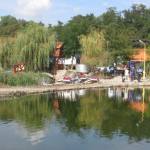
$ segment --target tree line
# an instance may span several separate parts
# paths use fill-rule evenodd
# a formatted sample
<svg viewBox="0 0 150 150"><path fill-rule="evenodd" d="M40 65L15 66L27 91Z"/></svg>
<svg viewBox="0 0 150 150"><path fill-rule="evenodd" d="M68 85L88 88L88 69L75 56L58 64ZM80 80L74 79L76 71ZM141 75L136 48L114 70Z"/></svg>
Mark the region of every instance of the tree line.
<svg viewBox="0 0 150 150"><path fill-rule="evenodd" d="M88 63L94 65L99 65L108 64L112 62L123 61L128 60L130 56L134 51L134 47L142 47L138 41L139 40L146 41L147 47L149 46L150 34L150 8L148 8L142 4L135 4L129 9L127 9L120 12L115 7L108 8L106 12L98 16L94 16L93 14L89 14L85 16L81 15L77 15L72 18L66 23L58 21L57 25L53 25L45 26L42 22L36 23L32 21L19 20L12 16L5 16L1 17L0 24L0 63L3 68L10 68L10 66L18 61L18 62L22 61L26 63L28 67L28 70L41 70L45 69L48 65L49 60L48 57L50 53L52 53L55 43L58 39L64 43L64 56L69 57L73 55L80 54L82 62ZM92 60L87 61L89 57Z"/></svg>

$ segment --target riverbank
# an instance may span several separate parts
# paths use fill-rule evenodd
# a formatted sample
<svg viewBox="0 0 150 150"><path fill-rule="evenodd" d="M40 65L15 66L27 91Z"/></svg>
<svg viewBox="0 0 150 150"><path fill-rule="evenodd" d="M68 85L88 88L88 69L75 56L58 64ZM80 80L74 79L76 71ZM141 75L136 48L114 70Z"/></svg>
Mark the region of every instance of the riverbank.
<svg viewBox="0 0 150 150"><path fill-rule="evenodd" d="M114 78L114 79L100 80L100 82L98 83L89 83L71 84L67 84L59 83L46 85L38 86L19 86L15 87L9 86L1 86L0 89L0 95L1 99L3 97L17 96L21 96L31 94L41 93L50 92L61 91L66 90L81 89L96 88L100 88L117 87L134 87L132 88L144 87L142 86L146 87L150 86L150 80L147 80L140 82L135 81L133 82L128 81L124 82L121 81L121 78Z"/></svg>

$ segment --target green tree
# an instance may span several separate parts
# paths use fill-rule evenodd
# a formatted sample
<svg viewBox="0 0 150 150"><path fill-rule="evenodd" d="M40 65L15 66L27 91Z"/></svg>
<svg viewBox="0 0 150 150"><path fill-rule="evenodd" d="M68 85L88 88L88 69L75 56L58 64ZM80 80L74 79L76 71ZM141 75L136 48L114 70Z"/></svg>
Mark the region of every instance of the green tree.
<svg viewBox="0 0 150 150"><path fill-rule="evenodd" d="M65 43L64 48L65 56L69 56L73 55L77 53L80 53L80 44L78 36L87 34L91 26L93 26L94 22L95 22L95 18L93 14L92 14L84 16L80 15L79 15L72 18L67 24L62 24L60 21L58 24L55 28L57 35L58 39Z"/></svg>
<svg viewBox="0 0 150 150"><path fill-rule="evenodd" d="M145 5L141 4L134 4L131 9L123 11L124 20L124 24L125 24L127 28L131 27L136 29L136 37L139 39L147 38L148 34L150 30L149 24L150 22L150 9L147 9Z"/></svg>
<svg viewBox="0 0 150 150"><path fill-rule="evenodd" d="M106 46L106 42L105 40L103 31L95 30L96 29L91 29L91 31L88 35L84 35L80 36L80 41L82 53L82 61L87 64L92 65L102 65L106 63L107 57Z"/></svg>
<svg viewBox="0 0 150 150"><path fill-rule="evenodd" d="M27 70L33 70L37 71L38 70L44 70L48 67L49 63L49 56L53 49L55 42L55 33L47 28L37 24L33 23L29 25L28 26L24 31L18 33L14 42L8 42L3 45L0 51L1 51L0 56L0 61L2 65L2 67L7 68L11 67L13 64L20 63L20 62L25 63L25 65Z"/></svg>
<svg viewBox="0 0 150 150"><path fill-rule="evenodd" d="M28 23L24 20L18 20L14 17L9 15L8 16L4 16L0 17L1 18L0 21L0 37L3 36L1 37L5 36L3 37L8 36L15 36L17 32L18 31Z"/></svg>

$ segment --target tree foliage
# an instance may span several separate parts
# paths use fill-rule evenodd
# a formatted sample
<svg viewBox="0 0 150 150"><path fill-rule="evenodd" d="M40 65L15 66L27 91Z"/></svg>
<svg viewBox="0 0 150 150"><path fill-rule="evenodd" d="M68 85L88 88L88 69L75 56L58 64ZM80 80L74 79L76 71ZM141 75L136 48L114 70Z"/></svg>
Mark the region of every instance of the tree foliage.
<svg viewBox="0 0 150 150"><path fill-rule="evenodd" d="M5 16L1 17L0 24L0 62L2 63L2 67L6 68L18 61L22 61L27 63L28 69L40 70L45 66L47 66L47 58L44 57L49 53L51 48L54 43L55 39L62 41L64 44L64 57L69 57L73 55L78 54L85 55L85 51L81 42L81 37L87 37L92 35L95 31L103 31L103 35L105 40L105 49L108 57L114 61L118 61L120 57L122 61L129 60L129 58L134 51L132 50L139 45L132 41L139 40L146 40L150 41L150 8L148 8L142 4L135 4L129 9L127 9L120 12L116 8L112 7L102 14L96 17L92 14L86 15L79 15L75 16L66 23L59 21L57 25L53 26L49 23L49 28L45 27L43 23L35 23L32 21L19 20L14 17L10 16ZM91 29L95 29L92 34ZM92 43L92 38L90 42L88 43ZM93 48L91 52L95 51ZM103 62L105 64L105 58ZM146 44L149 46L149 43ZM54 35L56 32L56 36ZM20 55L20 57L17 56Z"/></svg>
<svg viewBox="0 0 150 150"><path fill-rule="evenodd" d="M80 53L80 49L79 36L87 34L90 28L95 21L95 18L93 14L85 16L79 15L74 17L66 24L61 23L63 22L58 22L58 24L55 28L57 34L57 38L63 42L64 42L65 48L64 46L64 51L66 56L70 56L78 53L78 54Z"/></svg>
<svg viewBox="0 0 150 150"><path fill-rule="evenodd" d="M114 7L109 8L106 12L97 17L93 16L95 15L91 15L81 16L81 15L73 17L68 23L64 24L59 22L59 23L55 28L59 39L63 41L65 44L65 54L68 55L72 55L79 52L82 54L82 46L79 41L81 35L85 35L85 36L89 33L91 28L95 28L98 30L103 30L104 32L104 37L107 44L107 51L113 60L116 61L119 57L123 60L128 60L130 55L133 53L134 46L138 46L132 41L141 39L143 40L147 39L150 40L150 25L149 27L150 21L150 9L145 6L146 5L138 4L134 4L130 9L121 11L121 12L117 11Z"/></svg>
<svg viewBox="0 0 150 150"><path fill-rule="evenodd" d="M43 70L47 68L49 64L49 57L50 53L53 49L55 41L55 35L53 31L48 30L48 28L41 26L37 24L31 24L23 31L18 33L14 42L9 42L11 41L6 42L1 48L1 51L0 60L3 68L8 68L12 67L13 64L20 63L25 63L26 69L29 70Z"/></svg>
<svg viewBox="0 0 150 150"><path fill-rule="evenodd" d="M105 62L106 58L106 42L105 40L103 31L99 31L99 30L92 29L90 33L87 35L83 35L80 37L80 41L82 53L82 58L84 63L91 65L98 65L102 64L101 65Z"/></svg>
<svg viewBox="0 0 150 150"><path fill-rule="evenodd" d="M18 20L14 17L9 15L8 16L4 16L0 17L0 36L5 36L3 37L10 36L15 36L17 32L23 28L27 25L27 21L23 20Z"/></svg>

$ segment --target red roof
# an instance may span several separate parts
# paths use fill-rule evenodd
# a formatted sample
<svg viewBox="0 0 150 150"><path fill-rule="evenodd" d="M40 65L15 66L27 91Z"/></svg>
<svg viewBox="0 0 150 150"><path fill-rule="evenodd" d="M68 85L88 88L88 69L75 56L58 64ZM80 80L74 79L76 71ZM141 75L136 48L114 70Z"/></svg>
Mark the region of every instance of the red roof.
<svg viewBox="0 0 150 150"><path fill-rule="evenodd" d="M63 47L63 43L61 42L57 42L56 45L56 49L61 49Z"/></svg>

